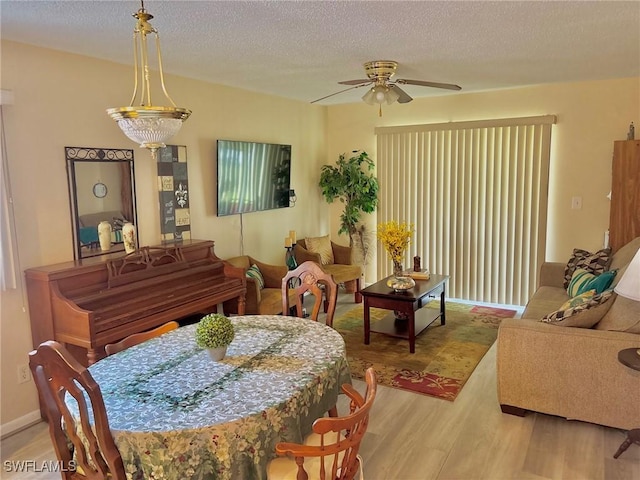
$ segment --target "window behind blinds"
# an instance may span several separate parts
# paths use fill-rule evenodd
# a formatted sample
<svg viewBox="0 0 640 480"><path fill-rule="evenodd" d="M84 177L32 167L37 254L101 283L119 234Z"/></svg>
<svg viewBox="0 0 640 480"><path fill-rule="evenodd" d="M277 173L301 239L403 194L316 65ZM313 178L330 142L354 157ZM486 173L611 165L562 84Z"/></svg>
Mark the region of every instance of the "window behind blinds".
<svg viewBox="0 0 640 480"><path fill-rule="evenodd" d="M377 128L377 166L380 183L379 222L393 220L415 223L415 231L410 249L406 253L405 266L413 265L411 259L416 254L422 256L422 264L432 272L449 275L448 297L494 303L524 305L535 290L537 274L543 261L546 243L547 197L551 131L556 116L535 117L456 123ZM391 273L391 263L387 255L379 255L378 274L380 278Z"/></svg>

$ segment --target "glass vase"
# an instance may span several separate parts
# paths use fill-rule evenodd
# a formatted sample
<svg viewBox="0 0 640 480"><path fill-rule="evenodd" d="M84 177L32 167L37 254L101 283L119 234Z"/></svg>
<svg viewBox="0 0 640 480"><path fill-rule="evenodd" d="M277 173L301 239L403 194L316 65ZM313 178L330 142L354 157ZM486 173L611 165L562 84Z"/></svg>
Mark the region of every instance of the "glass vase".
<svg viewBox="0 0 640 480"><path fill-rule="evenodd" d="M399 262L397 261L393 261L393 275L397 277L402 276L403 269L403 265Z"/></svg>

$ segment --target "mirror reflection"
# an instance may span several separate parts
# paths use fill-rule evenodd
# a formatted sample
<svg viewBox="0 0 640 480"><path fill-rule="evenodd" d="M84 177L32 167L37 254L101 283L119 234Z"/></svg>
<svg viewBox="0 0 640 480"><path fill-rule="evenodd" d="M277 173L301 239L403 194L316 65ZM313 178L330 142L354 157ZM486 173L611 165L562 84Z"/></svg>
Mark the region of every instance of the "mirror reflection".
<svg viewBox="0 0 640 480"><path fill-rule="evenodd" d="M124 252L122 229L126 223L133 223L137 239L137 226L133 162L133 150L77 147L65 147L71 207L75 259L80 259L112 253Z"/></svg>

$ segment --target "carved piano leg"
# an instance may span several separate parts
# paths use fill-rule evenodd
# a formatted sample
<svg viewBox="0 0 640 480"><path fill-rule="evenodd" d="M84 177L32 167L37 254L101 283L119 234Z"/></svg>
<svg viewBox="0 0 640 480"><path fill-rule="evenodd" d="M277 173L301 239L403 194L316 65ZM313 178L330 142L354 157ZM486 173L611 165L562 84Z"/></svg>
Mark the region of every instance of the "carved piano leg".
<svg viewBox="0 0 640 480"><path fill-rule="evenodd" d="M96 350L94 349L89 348L87 351L87 355L88 365L92 365L93 364L98 360Z"/></svg>

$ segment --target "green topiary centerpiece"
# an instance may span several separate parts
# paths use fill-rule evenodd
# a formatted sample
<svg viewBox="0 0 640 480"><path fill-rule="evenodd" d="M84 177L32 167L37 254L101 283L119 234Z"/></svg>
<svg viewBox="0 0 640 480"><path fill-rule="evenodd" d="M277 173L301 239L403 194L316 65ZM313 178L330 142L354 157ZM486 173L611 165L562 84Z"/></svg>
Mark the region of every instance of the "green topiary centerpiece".
<svg viewBox="0 0 640 480"><path fill-rule="evenodd" d="M234 327L229 318L221 314L216 313L206 315L201 319L196 328L196 342L198 346L208 349L211 356L217 360L223 358L226 351L226 347L234 340L235 333ZM220 355L211 350L215 350L218 352L222 352L220 358L215 358Z"/></svg>

